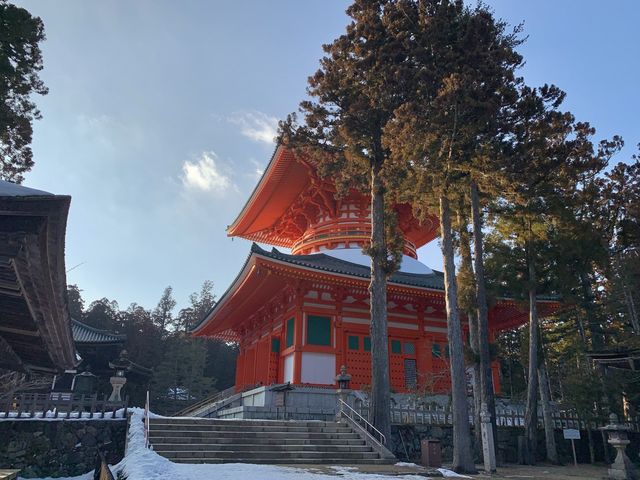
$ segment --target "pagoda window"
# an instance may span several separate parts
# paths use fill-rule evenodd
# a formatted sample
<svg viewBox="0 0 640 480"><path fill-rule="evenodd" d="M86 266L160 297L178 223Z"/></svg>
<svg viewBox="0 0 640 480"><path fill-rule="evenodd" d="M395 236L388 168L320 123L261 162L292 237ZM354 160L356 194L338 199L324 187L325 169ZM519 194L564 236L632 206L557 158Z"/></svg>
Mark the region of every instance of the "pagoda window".
<svg viewBox="0 0 640 480"><path fill-rule="evenodd" d="M366 351L371 351L371 340L369 336L363 338L363 350Z"/></svg>
<svg viewBox="0 0 640 480"><path fill-rule="evenodd" d="M312 315L308 315L307 320L307 344L312 345L327 346L331 346L331 317Z"/></svg>
<svg viewBox="0 0 640 480"><path fill-rule="evenodd" d="M405 342L404 345L404 351L405 355L415 355L415 344L410 342Z"/></svg>
<svg viewBox="0 0 640 480"><path fill-rule="evenodd" d="M359 338L360 337L351 335L349 336L348 337L348 346L349 350L359 350Z"/></svg>
<svg viewBox="0 0 640 480"><path fill-rule="evenodd" d="M280 351L280 339L278 338L272 338L271 347L271 352L275 353L279 353Z"/></svg>
<svg viewBox="0 0 640 480"><path fill-rule="evenodd" d="M402 345L400 340L391 340L391 353L394 354L402 354Z"/></svg>
<svg viewBox="0 0 640 480"><path fill-rule="evenodd" d="M440 345L437 343L433 343L432 346L432 353L433 357L440 358L441 356L441 352Z"/></svg>
<svg viewBox="0 0 640 480"><path fill-rule="evenodd" d="M295 320L294 318L290 318L286 323L286 336L285 347L287 348L292 346L294 342L294 338Z"/></svg>

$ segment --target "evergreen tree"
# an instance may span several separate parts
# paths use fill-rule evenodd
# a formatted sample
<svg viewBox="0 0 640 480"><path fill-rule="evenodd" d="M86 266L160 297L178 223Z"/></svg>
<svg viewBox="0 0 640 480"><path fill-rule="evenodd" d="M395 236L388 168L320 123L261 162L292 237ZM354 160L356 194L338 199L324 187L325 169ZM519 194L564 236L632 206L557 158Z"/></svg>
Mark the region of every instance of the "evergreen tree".
<svg viewBox="0 0 640 480"><path fill-rule="evenodd" d="M218 340L211 339L206 341L206 362L204 370L204 376L215 379L215 386L217 390L223 390L233 386L235 384L236 364L236 360L239 352L238 345L234 343L229 343Z"/></svg>
<svg viewBox="0 0 640 480"><path fill-rule="evenodd" d="M84 314L84 320L87 324L96 328L121 333L122 328L121 319L118 303L115 301L111 301L106 298L102 298L91 303Z"/></svg>
<svg viewBox="0 0 640 480"><path fill-rule="evenodd" d="M33 120L42 118L40 112L31 99L31 94L47 95L48 90L38 75L43 67L40 43L45 40L44 28L41 18L32 16L26 9L15 6L6 0L0 0L0 178L20 183L23 179L23 174L31 169L34 163L31 147L33 130L32 125Z"/></svg>
<svg viewBox="0 0 640 480"><path fill-rule="evenodd" d="M174 323L172 313L176 305L176 302L172 294L172 287L168 285L165 289L156 307L153 312L153 321L159 328L163 334L168 333L168 328Z"/></svg>
<svg viewBox="0 0 640 480"><path fill-rule="evenodd" d="M529 317L529 358L527 401L525 416L525 426L527 441L527 463L535 463L537 419L539 331L537 300L542 275L538 268L543 265L541 251L549 246L550 225L558 220L558 212L562 211L566 197L580 188L584 183L585 176L599 172L620 144L616 138L610 142L602 142L596 151L590 139L596 131L588 124L577 122L570 113L557 110L566 95L556 87L546 85L539 89L523 86L510 114L510 129L502 145L504 156L500 158L502 175L496 178L503 193L495 204L499 220L496 230L509 240L512 248L521 250L526 271L525 277L528 291Z"/></svg>
<svg viewBox="0 0 640 480"><path fill-rule="evenodd" d="M330 176L335 182L340 196L352 189L359 189L370 196L371 223L371 241L365 251L371 258L370 300L372 379L370 405L371 421L386 437L390 439L390 383L388 357L387 311L387 277L397 269L401 254L402 240L395 227L395 215L386 195L386 179L390 178L386 163L388 151L382 144L384 127L404 100L400 86L406 75L402 72L410 67L403 63L401 45L405 39L407 18L400 2L385 0L356 0L346 11L352 19L345 34L323 47L326 55L321 61L321 67L309 80L308 92L312 100L301 102L301 110L304 116L304 126L296 126L294 116L281 124L282 141L316 164L322 176Z"/></svg>
<svg viewBox="0 0 640 480"><path fill-rule="evenodd" d="M465 8L462 2L432 0L417 3L417 16L407 42L407 63L413 66L411 78L411 93L405 96L410 99L399 108L385 131L385 142L392 149L394 161L410 171L399 197L410 201L416 212L439 211L441 240L444 265L449 344L451 355L452 398L454 411L454 466L457 471L475 471L470 450L462 342L458 309L450 206L465 198L464 191L468 189L475 202L471 214L473 219L476 255L475 269L478 300L478 342L481 365L482 398L491 409L493 394L491 378L482 265L481 227L475 175L479 172L489 175L495 172L481 171L477 166L499 131L498 117L503 106L513 100L518 80L513 73L523 60L514 50L519 43L517 29L511 34L505 33L506 25L496 20L485 7Z"/></svg>
<svg viewBox="0 0 640 480"><path fill-rule="evenodd" d="M151 387L151 391L156 404L168 414L172 414L186 406L204 398L214 391L215 379L205 375L205 368L207 351L206 346L207 341L202 339L189 338L182 332L177 331L168 336L164 343L164 359L157 364Z"/></svg>
<svg viewBox="0 0 640 480"><path fill-rule="evenodd" d="M84 312L84 301L82 297L81 292L82 292L77 285L68 285L67 290L67 295L69 311L71 318L81 321L83 320Z"/></svg>

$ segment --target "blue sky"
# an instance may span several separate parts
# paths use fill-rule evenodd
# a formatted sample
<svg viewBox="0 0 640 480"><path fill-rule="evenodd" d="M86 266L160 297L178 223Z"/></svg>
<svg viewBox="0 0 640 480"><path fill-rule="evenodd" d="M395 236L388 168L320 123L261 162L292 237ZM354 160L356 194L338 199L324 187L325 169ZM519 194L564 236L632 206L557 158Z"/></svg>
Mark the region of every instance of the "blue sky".
<svg viewBox="0 0 640 480"><path fill-rule="evenodd" d="M69 283L78 283L87 302L102 297L117 300L122 308L135 301L149 308L155 306L165 286L172 285L179 306L185 306L189 293L197 290L205 279L213 280L218 297L227 288L248 255L249 241L226 238L225 231L245 202L274 148L271 140L277 119L296 109L305 92L306 78L316 70L322 46L341 33L348 20L344 11L349 2L320 0L224 1L102 1L68 0L55 2L15 0L44 21L48 41L43 44L45 68L41 75L51 93L36 100L45 118L35 124L34 145L35 167L26 177L25 185L73 197L67 233L66 259ZM637 30L640 17L640 3L632 0L611 2L539 0L534 1L488 0L498 16L513 24L524 22L528 41L521 49L527 62L522 72L529 84L555 83L568 92L566 107L598 128L598 139L620 133L628 144L615 161L629 160L640 139L640 97L638 93L640 46ZM422 262L439 269L441 264L437 241L419 251Z"/></svg>

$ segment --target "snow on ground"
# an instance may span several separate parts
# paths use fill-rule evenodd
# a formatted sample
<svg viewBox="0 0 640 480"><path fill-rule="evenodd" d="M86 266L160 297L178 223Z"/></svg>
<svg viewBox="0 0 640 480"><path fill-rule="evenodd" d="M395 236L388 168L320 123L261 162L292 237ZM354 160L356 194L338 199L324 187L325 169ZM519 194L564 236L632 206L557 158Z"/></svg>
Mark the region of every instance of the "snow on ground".
<svg viewBox="0 0 640 480"><path fill-rule="evenodd" d="M239 479L272 480L288 479L293 480L335 480L339 478L347 480L381 480L385 479L406 480L425 480L423 476L412 475L390 476L375 474L358 473L356 467L344 466L334 466L330 468L336 473L331 475L298 468L269 465L243 464L182 464L174 463L145 447L143 418L144 414L143 409L135 408L130 410L132 414L128 435L127 451L123 460L118 464L111 467L114 477L121 469L129 480L203 480L235 480ZM55 480L92 480L93 472L70 478L59 478ZM453 477L470 478L459 476L450 470L439 469L445 477ZM398 466L415 466L415 464L402 464Z"/></svg>
<svg viewBox="0 0 640 480"><path fill-rule="evenodd" d="M18 419L22 421L34 420L41 421L57 421L80 420L124 420L124 409L118 409L115 413L115 418L112 411L105 411L103 419L101 412L95 412L92 418L89 412L72 412L69 414L69 418L66 418L67 414L66 412L58 412L58 416L56 416L56 410L49 410L46 412L35 412L33 417L29 417L30 413L23 412L18 418L18 412L10 412L7 414L4 412L0 412L0 421L12 421Z"/></svg>
<svg viewBox="0 0 640 480"><path fill-rule="evenodd" d="M472 478L472 477L461 475L453 471L443 468L439 468L437 469L444 477L463 478Z"/></svg>

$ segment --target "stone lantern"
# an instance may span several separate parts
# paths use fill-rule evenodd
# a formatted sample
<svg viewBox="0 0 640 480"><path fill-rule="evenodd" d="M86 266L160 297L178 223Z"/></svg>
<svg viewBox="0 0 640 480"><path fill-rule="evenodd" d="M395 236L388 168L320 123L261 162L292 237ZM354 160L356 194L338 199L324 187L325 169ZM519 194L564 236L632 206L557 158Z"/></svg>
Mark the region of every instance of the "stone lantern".
<svg viewBox="0 0 640 480"><path fill-rule="evenodd" d="M609 417L609 425L600 428L608 433L608 443L616 449L616 457L613 464L611 464L608 470L608 478L612 480L639 480L639 477L632 463L625 452L626 447L630 442L628 435L629 427L620 423L616 414L612 413Z"/></svg>
<svg viewBox="0 0 640 480"><path fill-rule="evenodd" d="M121 402L122 400L121 391L127 380L126 379L125 374L131 367L131 362L128 358L128 354L126 350L122 350L120 357L116 360L109 362L109 366L115 371L114 375L110 377L110 381L112 388L112 392L109 398L109 402Z"/></svg>
<svg viewBox="0 0 640 480"><path fill-rule="evenodd" d="M346 365L342 365L340 369L340 374L335 377L335 380L338 386L338 388L336 392L339 400L338 411L335 417L339 420L344 410L344 406L347 401L347 396L351 391L349 387L352 376L346 372Z"/></svg>

